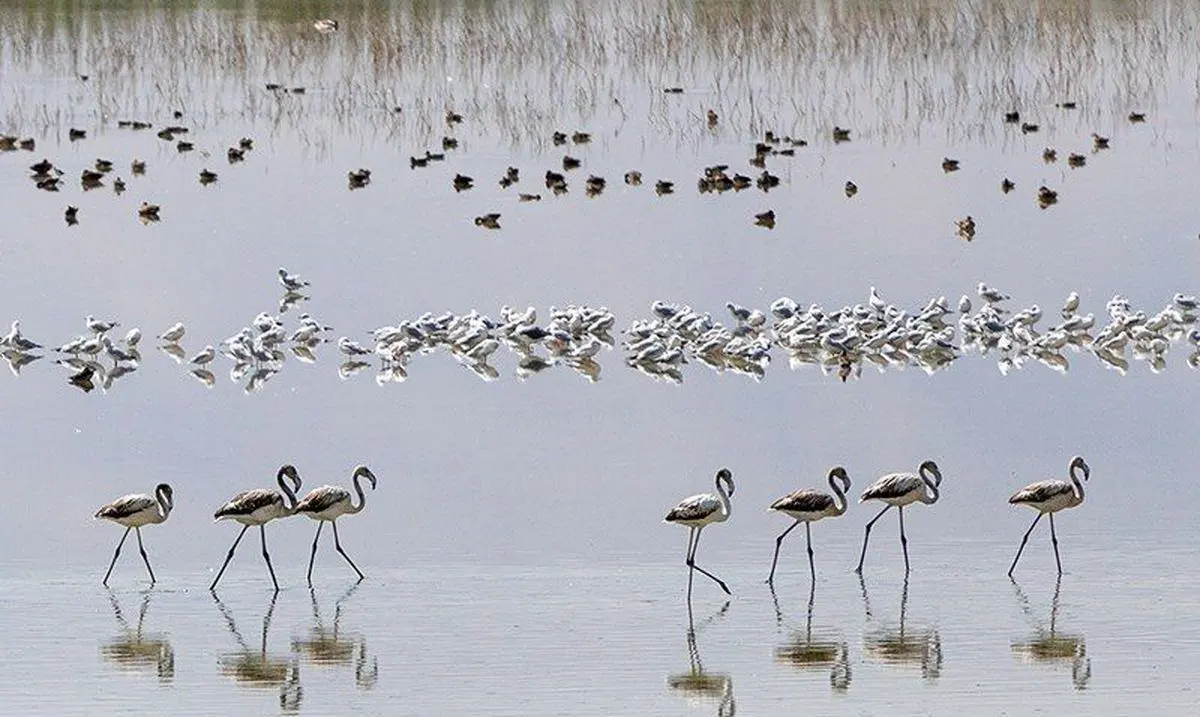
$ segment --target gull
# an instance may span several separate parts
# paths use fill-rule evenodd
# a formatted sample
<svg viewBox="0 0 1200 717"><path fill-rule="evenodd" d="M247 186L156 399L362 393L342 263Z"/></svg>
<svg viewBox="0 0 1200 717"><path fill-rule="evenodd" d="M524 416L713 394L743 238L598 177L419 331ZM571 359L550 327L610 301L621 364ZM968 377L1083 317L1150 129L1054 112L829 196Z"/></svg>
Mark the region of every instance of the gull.
<svg viewBox="0 0 1200 717"><path fill-rule="evenodd" d="M960 298L958 305L958 311L963 314L968 314L971 310L972 305L968 296L964 295Z"/></svg>
<svg viewBox="0 0 1200 717"><path fill-rule="evenodd" d="M94 334L103 334L112 329L120 325L118 321L104 321L96 319L90 314L86 318L86 325Z"/></svg>
<svg viewBox="0 0 1200 717"><path fill-rule="evenodd" d="M212 362L215 356L215 351L211 345L206 345L203 349L192 358L191 358L189 363L203 367Z"/></svg>
<svg viewBox="0 0 1200 717"><path fill-rule="evenodd" d="M1080 300L1079 296L1076 292L1072 291L1068 296L1061 310L1061 314L1064 318L1068 318L1075 313L1079 306Z"/></svg>
<svg viewBox="0 0 1200 717"><path fill-rule="evenodd" d="M871 307L880 313L884 312L888 305L882 300L877 291L876 287L872 286L870 288L869 302Z"/></svg>
<svg viewBox="0 0 1200 717"><path fill-rule="evenodd" d="M177 343L185 334L185 326L181 323L176 323L162 334L157 337L161 340L170 343Z"/></svg>
<svg viewBox="0 0 1200 717"><path fill-rule="evenodd" d="M977 294L986 301L991 304L996 303L1010 299L1012 297L987 286L981 281L977 287Z"/></svg>
<svg viewBox="0 0 1200 717"><path fill-rule="evenodd" d="M10 332L4 336L0 338L0 346L12 346L12 343L15 339L20 337L20 320L14 320L11 325Z"/></svg>
<svg viewBox="0 0 1200 717"><path fill-rule="evenodd" d="M135 327L127 333L124 340L128 348L135 349L142 337L142 333L140 329Z"/></svg>
<svg viewBox="0 0 1200 717"><path fill-rule="evenodd" d="M115 363L130 362L135 362L137 357L113 345L107 336L102 336L102 345L108 355Z"/></svg>
<svg viewBox="0 0 1200 717"><path fill-rule="evenodd" d="M337 346L340 352L348 356L356 356L371 355L373 351L366 349L356 342L343 335L337 342Z"/></svg>
<svg viewBox="0 0 1200 717"><path fill-rule="evenodd" d="M265 312L260 312L254 319L252 324L260 333L264 333L275 327L279 323L277 318Z"/></svg>
<svg viewBox="0 0 1200 717"><path fill-rule="evenodd" d="M302 280L298 275L288 273L286 269L281 267L278 272L280 284L289 292L298 292L304 287L310 286L310 282Z"/></svg>
<svg viewBox="0 0 1200 717"><path fill-rule="evenodd" d="M1198 306L1200 306L1195 296L1188 296L1181 293L1176 293L1173 298L1174 305L1185 311L1191 311L1196 310Z"/></svg>

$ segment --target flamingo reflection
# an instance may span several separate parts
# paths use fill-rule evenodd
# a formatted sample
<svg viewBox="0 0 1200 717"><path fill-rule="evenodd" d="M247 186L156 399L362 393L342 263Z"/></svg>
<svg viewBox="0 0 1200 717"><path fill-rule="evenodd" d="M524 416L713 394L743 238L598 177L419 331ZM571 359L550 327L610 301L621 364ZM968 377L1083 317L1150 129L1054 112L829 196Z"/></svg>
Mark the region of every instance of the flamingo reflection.
<svg viewBox="0 0 1200 717"><path fill-rule="evenodd" d="M667 677L668 688L682 695L691 703L698 705L705 705L718 702L717 717L733 717L736 713L736 704L733 696L732 677L726 673L716 673L706 672L702 665L696 641L697 630L689 603L687 639L689 653L690 667L688 672L674 674ZM701 623L701 630L716 620L724 616L731 604L727 601L718 611Z"/></svg>
<svg viewBox="0 0 1200 717"><path fill-rule="evenodd" d="M355 583L336 601L331 630L327 627L321 616L315 590L310 590L313 618L313 625L305 637L292 639L292 650L311 664L335 666L339 665L354 666L356 683L360 689L372 689L378 678L378 657L368 656L366 639L362 635L341 633L341 622L344 604L356 591L361 583Z"/></svg>
<svg viewBox="0 0 1200 717"><path fill-rule="evenodd" d="M922 678L933 680L939 677L943 661L942 647L938 630L930 628L914 629L906 625L906 616L909 584L906 577L902 590L898 627L879 626L864 633L864 649L866 653L887 664L898 665L920 665ZM860 575L860 583L867 617L871 620L872 614L865 581Z"/></svg>
<svg viewBox="0 0 1200 717"><path fill-rule="evenodd" d="M1029 599L1014 579L1013 586L1023 612L1034 623L1035 631L1028 639L1012 641L1013 653L1024 657L1026 661L1051 667L1070 664L1073 684L1076 690L1086 690L1091 676L1091 663L1086 650L1086 639L1082 634L1057 631L1056 624L1060 603L1061 575L1056 582L1051 604L1048 629L1034 617Z"/></svg>
<svg viewBox="0 0 1200 717"><path fill-rule="evenodd" d="M774 654L776 663L790 665L802 670L828 668L830 672L830 684L835 691L842 692L847 690L852 677L848 656L848 646L845 641L814 639L812 631L815 591L815 584L810 592L807 608L806 624L803 633L796 631L790 640L777 647ZM777 626L783 627L784 617L773 584L771 590L776 613Z"/></svg>
<svg viewBox="0 0 1200 717"><path fill-rule="evenodd" d="M238 650L218 655L218 664L221 672L241 685L251 688L279 688L279 699L281 710L286 714L296 714L299 710L302 694L298 661L291 657L270 656L267 651L267 638L278 594L273 594L270 603L262 621L261 642L257 648L251 647L242 636L236 625L233 615L214 592L213 597L238 645Z"/></svg>
<svg viewBox="0 0 1200 717"><path fill-rule="evenodd" d="M109 589L108 594L120 631L118 635L100 645L100 651L103 658L114 663L120 668L136 671L154 671L161 682L167 683L173 680L175 672L175 655L171 644L165 634L148 632L143 627L150 604L152 592L145 592L138 613L136 628L130 626L114 593Z"/></svg>

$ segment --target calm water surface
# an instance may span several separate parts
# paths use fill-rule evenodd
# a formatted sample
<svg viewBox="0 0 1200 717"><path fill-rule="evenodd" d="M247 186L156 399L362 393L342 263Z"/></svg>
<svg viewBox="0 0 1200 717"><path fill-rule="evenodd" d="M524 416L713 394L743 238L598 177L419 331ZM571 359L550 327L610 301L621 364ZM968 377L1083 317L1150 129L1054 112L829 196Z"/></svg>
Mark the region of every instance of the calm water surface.
<svg viewBox="0 0 1200 717"><path fill-rule="evenodd" d="M1195 714L1194 673L1200 665L1200 566L1193 523L1196 375L1174 350L1160 375L1136 361L1124 377L1081 355L1065 375L1034 365L1002 377L992 360L966 359L931 377L912 369L843 382L777 358L762 382L691 366L681 387L650 381L623 367L619 350L602 352L600 382L555 370L518 382L511 356L496 361L504 379L486 384L444 357L417 358L403 385L338 379L331 346L313 366L296 362L249 396L219 358L212 390L147 345L142 367L111 391L76 392L50 357L0 379L4 554L0 554L0 695L13 714L723 714L1131 714ZM949 3L670 3L350 5L308 14L287 3L174 5L168 10L94 2L59 11L6 2L0 34L0 133L36 137L37 151L0 153L0 320L19 317L28 336L57 345L83 330L83 315L114 317L153 336L182 319L188 355L277 307L280 264L313 281L306 311L360 341L369 329L423 313L578 303L609 306L622 329L660 298L721 315L726 300L763 308L779 295L832 306L865 301L869 285L902 307L960 295L982 280L1053 314L1071 289L1097 314L1116 292L1148 312L1199 286L1197 9L1186 3ZM221 502L241 489L268 485L281 463L296 463L307 485L347 484L354 464L368 463L381 480L364 513L342 520L343 545L369 576L361 585L327 544L318 557L316 591L302 587L313 525L303 519L270 525L268 538L283 590L275 599L251 535L214 596L205 589L237 530L208 519ZM811 599L802 536L786 542L775 594L764 585L774 536L788 525L765 506L844 463L858 490L883 472L912 469L933 457L946 477L938 505L905 511L914 570L905 584L894 516L878 523L862 583L852 571L869 509L813 528L819 578ZM1032 515L1004 503L1014 488L1064 472L1076 452L1093 466L1085 505L1057 520L1066 575L1057 583L1047 534L1034 533L1014 585L1003 574ZM98 584L120 530L88 518L101 503L165 480L175 485L176 511L144 536L160 582L148 592L135 550L127 547L108 591ZM732 600L700 581L688 615L683 531L659 521L678 498L707 489L720 465L737 476L732 520L705 532L698 561L731 583ZM724 162L741 171L765 129L810 140L794 157L767 160L784 182L777 191L698 195L693 185L703 166ZM610 182L602 197L550 197L537 179L568 151ZM77 174L99 157L112 158L129 191L81 191ZM24 168L45 155L67 172L60 193L35 191ZM511 163L543 201L524 205L495 183ZM411 171L407 158L438 147L447 133L461 141L443 165ZM671 197L619 182L630 168L678 183ZM153 132L169 123L189 125L197 150L183 155ZM554 147L551 131L590 130L591 145ZM228 165L224 149L245 135L256 141L245 163ZM134 216L140 201L162 204L162 222L144 227ZM980 229L969 245L954 236L954 220L972 214ZM1028 135L1000 121L1014 107L1042 129ZM486 211L503 212L503 230L486 233L470 221ZM1042 211L1033 199L1040 183L1059 189L1060 203ZM372 168L371 186L348 192L347 170ZM476 189L456 195L449 183L456 171L476 176ZM310 23L327 14L342 21L337 34L318 35ZM266 81L306 86L305 95L268 94ZM773 207L776 230L753 227L751 216ZM119 118L155 122L147 133L117 129ZM1112 150L1092 154L1091 132L1112 136ZM852 127L854 141L834 146L832 125ZM145 178L127 174L132 157L149 162ZM215 186L197 185L202 167L221 173ZM80 225L65 226L65 205L80 206ZM446 129L446 108L466 114L464 124ZM1086 153L1087 167L1068 169L1066 153ZM963 170L942 173L944 156L960 158Z"/></svg>

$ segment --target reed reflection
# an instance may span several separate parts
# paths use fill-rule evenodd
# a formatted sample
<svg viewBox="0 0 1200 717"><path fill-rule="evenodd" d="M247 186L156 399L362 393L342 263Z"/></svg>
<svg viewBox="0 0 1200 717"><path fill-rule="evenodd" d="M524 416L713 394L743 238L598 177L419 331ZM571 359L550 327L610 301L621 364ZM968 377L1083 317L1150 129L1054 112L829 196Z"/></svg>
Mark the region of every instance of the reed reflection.
<svg viewBox="0 0 1200 717"><path fill-rule="evenodd" d="M716 673L706 672L702 664L696 640L697 630L702 630L726 614L731 604L727 601L720 609L701 623L697 629L690 603L688 611L689 622L686 636L690 664L688 672L672 674L667 677L668 687L673 691L682 695L691 703L698 706L707 706L717 702L717 717L733 717L736 713L736 705L733 694L732 677L727 673Z"/></svg>
<svg viewBox="0 0 1200 717"><path fill-rule="evenodd" d="M886 664L899 665L919 665L923 679L933 680L939 677L943 662L942 646L938 630L927 627L914 629L906 624L906 616L909 584L906 577L903 584L900 605L898 627L878 625L866 631L863 639L865 652ZM868 620L873 619L865 580L860 574L860 585Z"/></svg>
<svg viewBox="0 0 1200 717"><path fill-rule="evenodd" d="M118 635L100 644L100 655L120 668L135 671L154 671L161 682L168 683L173 680L175 673L175 653L166 634L144 631L144 625L153 593L149 591L144 594L138 612L136 626L131 627L114 592L106 589L119 629Z"/></svg>
<svg viewBox="0 0 1200 717"><path fill-rule="evenodd" d="M1057 630L1056 624L1060 605L1061 575L1056 582L1051 602L1048 627L1035 617L1029 599L1017 582L1013 579L1013 587L1023 612L1034 625L1034 632L1030 637L1012 642L1013 653L1023 657L1026 662L1053 668L1070 665L1073 685L1077 691L1086 689L1091 679L1091 663L1086 650L1086 637L1078 633L1065 633Z"/></svg>
<svg viewBox="0 0 1200 717"><path fill-rule="evenodd" d="M378 681L378 657L369 656L366 638L360 634L341 632L341 621L345 604L357 590L361 583L355 583L335 603L334 614L331 627L327 626L321 615L316 592L310 589L313 619L313 625L304 638L294 638L291 643L293 652L301 655L301 659L315 665L345 666L354 668L356 685L361 689L372 689Z"/></svg>
<svg viewBox="0 0 1200 717"><path fill-rule="evenodd" d="M240 685L250 688L279 688L280 709L286 714L296 714L299 710L303 694L300 679L300 668L298 660L291 656L278 656L267 654L267 638L278 594L273 594L266 612L262 620L261 639L256 648L246 642L238 628L232 613L214 592L213 598L238 646L238 650L218 655L218 665L221 673L231 678Z"/></svg>
<svg viewBox="0 0 1200 717"><path fill-rule="evenodd" d="M796 630L788 641L775 648L774 656L777 663L789 665L803 670L828 668L830 672L830 685L835 692L844 692L848 689L852 676L848 655L848 645L844 640L822 639L814 639L812 626L815 598L815 584L810 590L806 613L806 622L803 632ZM776 613L777 624L781 629L784 625L784 617L773 583L771 591Z"/></svg>

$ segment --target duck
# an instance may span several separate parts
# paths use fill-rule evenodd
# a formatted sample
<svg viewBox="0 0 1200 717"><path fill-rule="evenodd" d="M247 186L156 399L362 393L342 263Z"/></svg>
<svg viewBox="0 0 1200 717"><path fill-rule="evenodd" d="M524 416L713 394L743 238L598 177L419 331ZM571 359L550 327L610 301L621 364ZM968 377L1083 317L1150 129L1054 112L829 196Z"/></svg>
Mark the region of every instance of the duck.
<svg viewBox="0 0 1200 717"><path fill-rule="evenodd" d="M181 153L192 151L194 148L194 144L190 142L181 140L176 144L177 151Z"/></svg>
<svg viewBox="0 0 1200 717"><path fill-rule="evenodd" d="M655 189L656 193L661 196L674 193L674 182L663 180L659 180L656 182Z"/></svg>
<svg viewBox="0 0 1200 717"><path fill-rule="evenodd" d="M42 176L36 180L36 188L45 191L59 191L59 185L61 184L61 180L55 176Z"/></svg>
<svg viewBox="0 0 1200 717"><path fill-rule="evenodd" d="M566 182L565 177L563 174L549 170L545 174L545 184L547 188L552 188L557 185L561 185L565 186Z"/></svg>
<svg viewBox="0 0 1200 717"><path fill-rule="evenodd" d="M371 171L368 169L361 168L357 170L348 171L348 180L350 189L355 189L364 187L370 183Z"/></svg>
<svg viewBox="0 0 1200 717"><path fill-rule="evenodd" d="M137 211L138 215L143 219L155 221L159 219L160 206L143 201Z"/></svg>
<svg viewBox="0 0 1200 717"><path fill-rule="evenodd" d="M418 157L410 156L410 168L414 169L427 166L429 161L428 157Z"/></svg>
<svg viewBox="0 0 1200 717"><path fill-rule="evenodd" d="M35 150L36 144L35 140L32 138L25 138L18 141L18 145L21 150L33 152Z"/></svg>
<svg viewBox="0 0 1200 717"><path fill-rule="evenodd" d="M75 141L85 139L87 135L86 131L82 129L70 128L68 132L68 137L70 141Z"/></svg>
<svg viewBox="0 0 1200 717"><path fill-rule="evenodd" d="M749 187L754 181L748 176L740 174L735 174L731 179L732 186L735 191L740 191Z"/></svg>
<svg viewBox="0 0 1200 717"><path fill-rule="evenodd" d="M1055 162L1057 158L1057 153L1055 149L1049 148L1045 148L1042 154L1042 158L1045 163L1051 163Z"/></svg>
<svg viewBox="0 0 1200 717"><path fill-rule="evenodd" d="M520 202L526 202L541 201L541 195L537 194L521 193L517 196Z"/></svg>
<svg viewBox="0 0 1200 717"><path fill-rule="evenodd" d="M306 88L302 86L298 86L290 88L290 92L295 95L306 94Z"/></svg>
<svg viewBox="0 0 1200 717"><path fill-rule="evenodd" d="M1039 187L1037 196L1039 204L1040 204L1044 207L1056 203L1058 199L1058 192L1043 185L1044 186Z"/></svg>
<svg viewBox="0 0 1200 717"><path fill-rule="evenodd" d="M456 174L452 181L452 185L456 192L459 192L471 189L473 186L473 178L469 176L461 174Z"/></svg>
<svg viewBox="0 0 1200 717"><path fill-rule="evenodd" d="M642 185L642 172L635 170L630 170L625 173L624 178L625 185L636 186Z"/></svg>
<svg viewBox="0 0 1200 717"><path fill-rule="evenodd" d="M590 133L579 131L577 131L572 134L572 141L576 144L585 144L591 142L591 137Z"/></svg>
<svg viewBox="0 0 1200 717"><path fill-rule="evenodd" d="M47 175L56 168L54 166L49 160L44 158L44 159L30 166L29 169L36 175Z"/></svg>
<svg viewBox="0 0 1200 717"><path fill-rule="evenodd" d="M239 148L244 151L248 151L253 149L253 139L247 137L239 138Z"/></svg>
<svg viewBox="0 0 1200 717"><path fill-rule="evenodd" d="M1035 133L1039 131L1040 127L1038 124L1025 122L1021 124L1021 130L1023 134Z"/></svg>
<svg viewBox="0 0 1200 717"><path fill-rule="evenodd" d="M508 166L505 173L505 178L509 180L511 183L515 183L519 182L520 172L519 168L512 166Z"/></svg>
<svg viewBox="0 0 1200 717"><path fill-rule="evenodd" d="M18 138L14 136L0 135L0 151L14 151L16 148Z"/></svg>
<svg viewBox="0 0 1200 717"><path fill-rule="evenodd" d="M1131 112L1128 116L1128 121L1132 123L1142 123L1146 121L1146 114L1139 112Z"/></svg>
<svg viewBox="0 0 1200 717"><path fill-rule="evenodd" d="M715 128L718 123L718 116L716 112L711 109L707 109L706 116L707 124L709 128Z"/></svg>
<svg viewBox="0 0 1200 717"><path fill-rule="evenodd" d="M1086 163L1086 157L1083 155L1075 153L1071 153L1068 157L1068 165L1073 168L1083 167Z"/></svg>
<svg viewBox="0 0 1200 717"><path fill-rule="evenodd" d="M501 215L500 213L489 213L484 215L475 217L474 222L476 226L480 226L487 229L501 229L499 222Z"/></svg>
<svg viewBox="0 0 1200 717"><path fill-rule="evenodd" d="M442 146L443 150L455 149L458 148L459 144L458 140L456 138L448 136L444 136L442 139Z"/></svg>
<svg viewBox="0 0 1200 717"><path fill-rule="evenodd" d="M1091 136L1093 140L1094 149L1098 150L1110 148L1110 141L1108 137L1103 137L1098 134L1093 132Z"/></svg>
<svg viewBox="0 0 1200 717"><path fill-rule="evenodd" d="M1020 122L1020 115L1019 111L1009 111L1004 113L1004 119L1005 123L1015 124Z"/></svg>
<svg viewBox="0 0 1200 717"><path fill-rule="evenodd" d="M972 216L968 215L965 219L956 220L956 226L959 236L968 242L972 240L975 235L976 226Z"/></svg>
<svg viewBox="0 0 1200 717"><path fill-rule="evenodd" d="M339 27L338 21L333 19L318 19L313 24L313 28L319 32L324 33L331 33L337 31Z"/></svg>
<svg viewBox="0 0 1200 717"><path fill-rule="evenodd" d="M775 214L773 210L767 210L767 211L760 213L754 215L755 224L769 229L773 229L775 225Z"/></svg>
<svg viewBox="0 0 1200 717"><path fill-rule="evenodd" d="M1015 183L1006 177L1002 181L1001 186L1002 192L1006 194L1011 192L1016 187Z"/></svg>
<svg viewBox="0 0 1200 717"><path fill-rule="evenodd" d="M447 124L455 124L462 123L464 119L463 115L459 113L449 110L447 110L445 117Z"/></svg>
<svg viewBox="0 0 1200 717"><path fill-rule="evenodd" d="M850 130L835 125L832 132L832 136L835 143L847 141L850 141Z"/></svg>
<svg viewBox="0 0 1200 717"><path fill-rule="evenodd" d="M560 146L567 143L568 137L566 133L559 131L555 131L552 135L552 141L555 146Z"/></svg>
<svg viewBox="0 0 1200 717"><path fill-rule="evenodd" d="M958 159L944 158L941 165L944 172L948 173L950 172L957 171L960 167L960 163Z"/></svg>
<svg viewBox="0 0 1200 717"><path fill-rule="evenodd" d="M844 186L844 191L845 195L849 198L854 196L858 192L858 188L856 184L852 181L848 180Z"/></svg>
<svg viewBox="0 0 1200 717"><path fill-rule="evenodd" d="M764 170L762 174L757 178L756 184L762 191L768 191L772 188L779 186L780 182L780 178L777 176L772 174L768 171Z"/></svg>
<svg viewBox="0 0 1200 717"><path fill-rule="evenodd" d="M582 162L578 159L565 154L562 160L562 166L565 171L575 169L581 166Z"/></svg>
<svg viewBox="0 0 1200 717"><path fill-rule="evenodd" d="M146 162L135 158L131 163L131 170L134 175L143 175L146 170Z"/></svg>
<svg viewBox="0 0 1200 717"><path fill-rule="evenodd" d="M234 147L229 147L227 150L227 161L231 164L243 161L245 157L245 150Z"/></svg>
<svg viewBox="0 0 1200 717"><path fill-rule="evenodd" d="M426 149L425 157L424 157L427 162L441 161L445 161L445 153L434 153Z"/></svg>
<svg viewBox="0 0 1200 717"><path fill-rule="evenodd" d="M684 91L682 87L674 86L664 88L664 94L682 94Z"/></svg>
<svg viewBox="0 0 1200 717"><path fill-rule="evenodd" d="M65 220L68 226L72 226L78 224L77 214L78 216L79 207L68 205L64 213Z"/></svg>
<svg viewBox="0 0 1200 717"><path fill-rule="evenodd" d="M586 181L586 187L589 191L594 190L597 192L602 191L606 186L606 180L602 177L594 175L590 175Z"/></svg>
<svg viewBox="0 0 1200 717"><path fill-rule="evenodd" d="M92 169L84 169L81 173L81 181L86 184L98 184L104 177L103 173Z"/></svg>
<svg viewBox="0 0 1200 717"><path fill-rule="evenodd" d="M118 177L113 182L113 189L115 194L120 195L125 191L126 187L124 180Z"/></svg>
<svg viewBox="0 0 1200 717"><path fill-rule="evenodd" d="M1074 101L1065 101L1057 104L1057 107L1064 109L1071 110L1077 108L1077 103Z"/></svg>
<svg viewBox="0 0 1200 717"><path fill-rule="evenodd" d="M206 186L217 181L218 177L217 173L211 171L206 168L199 173L199 180L200 184Z"/></svg>

